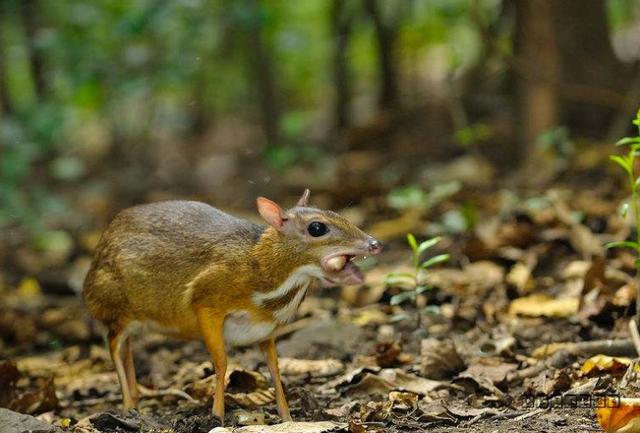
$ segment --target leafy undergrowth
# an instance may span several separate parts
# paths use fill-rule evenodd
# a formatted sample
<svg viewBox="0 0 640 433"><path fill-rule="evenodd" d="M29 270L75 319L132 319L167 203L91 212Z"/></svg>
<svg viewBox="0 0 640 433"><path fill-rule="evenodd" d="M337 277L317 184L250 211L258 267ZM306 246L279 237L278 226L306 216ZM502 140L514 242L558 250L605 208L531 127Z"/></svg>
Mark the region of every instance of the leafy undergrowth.
<svg viewBox="0 0 640 433"><path fill-rule="evenodd" d="M574 432L599 431L595 405L640 396L633 359L638 356L628 337L628 322L635 309L634 255L627 250L605 250L605 243L633 237L631 226L617 213L617 200L607 191L592 189L556 189L543 194L485 193L454 193L441 208L405 208L392 223L369 224L368 229L388 242L380 263L369 270L366 286L319 291L308 297L300 308L298 319L281 330L278 347L289 402L294 420L318 422L309 431L349 431L353 433L399 431L460 432ZM119 386L99 329L87 320L77 296L53 296L42 291L37 282L26 278L16 287L5 287L1 294L0 335L4 362L0 363L0 405L34 415L71 432L173 431L183 433L207 432L219 424L210 414L214 373L203 343L177 341L143 330L134 335L134 353L139 382L145 387L138 412L121 415ZM279 422L266 366L257 348L233 349L227 380L227 427L255 423L273 424ZM472 197L474 218L466 211L467 231L442 236L439 243L413 262L403 234L413 231L420 242L448 223L433 216L464 208ZM389 273L416 275L411 296L399 296L408 288L396 285ZM421 275L415 264L449 253L451 258Z"/></svg>

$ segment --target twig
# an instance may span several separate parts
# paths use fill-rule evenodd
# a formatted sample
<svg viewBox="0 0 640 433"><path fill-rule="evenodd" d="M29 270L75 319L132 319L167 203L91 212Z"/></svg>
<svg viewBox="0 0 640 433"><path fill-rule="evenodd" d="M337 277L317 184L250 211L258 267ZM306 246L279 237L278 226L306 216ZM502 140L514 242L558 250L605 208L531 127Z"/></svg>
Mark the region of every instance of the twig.
<svg viewBox="0 0 640 433"><path fill-rule="evenodd" d="M629 327L631 336L631 340L635 348L638 357L640 357L640 333L639 333L637 324L635 319L631 319L629 322Z"/></svg>
<svg viewBox="0 0 640 433"><path fill-rule="evenodd" d="M519 421L538 415L542 413L546 412L546 409L539 408L530 412L520 415L512 419L515 421Z"/></svg>
<svg viewBox="0 0 640 433"><path fill-rule="evenodd" d="M139 388L141 398L152 398L169 395L183 398L189 401L196 401L195 399L185 392L180 390L171 388L159 390L153 390L138 384L138 390ZM98 405L104 403L114 403L122 400L121 395L113 395L101 398L85 399L71 402L67 402L64 406L73 408Z"/></svg>
<svg viewBox="0 0 640 433"><path fill-rule="evenodd" d="M98 405L104 403L112 403L117 402L122 400L121 396L117 395L112 395L102 398L96 398L79 400L77 401L65 402L60 406L65 407L76 408L88 406L93 406Z"/></svg>
<svg viewBox="0 0 640 433"><path fill-rule="evenodd" d="M575 343L571 342L559 343L553 343L539 347L533 351L533 357L540 358L546 355L552 355L561 350L565 350L579 356L591 356L597 354L604 354L612 356L634 356L636 352L635 348L630 339L614 339L609 340L599 340L579 342Z"/></svg>
<svg viewBox="0 0 640 433"><path fill-rule="evenodd" d="M173 388L169 388L165 389L157 390L150 389L141 385L138 385L141 397L150 398L165 396L169 395L179 397L185 399L189 401L195 401L195 399L185 392L181 390Z"/></svg>
<svg viewBox="0 0 640 433"><path fill-rule="evenodd" d="M575 354L568 350L559 350L552 355L549 359L540 361L536 364L532 366L515 372L507 376L507 381L510 382L519 381L528 378L536 376L543 371L550 367L558 369L563 368L575 360Z"/></svg>
<svg viewBox="0 0 640 433"><path fill-rule="evenodd" d="M506 378L509 381L517 381L536 376L541 372L550 367L557 368L563 368L575 360L575 356L592 356L596 354L604 354L612 356L634 356L637 349L630 339L621 339L619 340L599 340L574 343L555 343L543 345L535 350L533 356L539 358L543 358L536 364L530 367L514 372Z"/></svg>
<svg viewBox="0 0 640 433"><path fill-rule="evenodd" d="M637 380L638 361L633 359L627 369L619 384L619 389L626 389L630 383L635 383Z"/></svg>

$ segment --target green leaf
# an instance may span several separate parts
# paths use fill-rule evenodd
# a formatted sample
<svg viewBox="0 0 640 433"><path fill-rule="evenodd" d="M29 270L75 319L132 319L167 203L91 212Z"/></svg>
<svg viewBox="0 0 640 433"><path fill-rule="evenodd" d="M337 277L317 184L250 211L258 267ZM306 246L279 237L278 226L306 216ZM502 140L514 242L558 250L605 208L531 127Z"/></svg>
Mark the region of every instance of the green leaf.
<svg viewBox="0 0 640 433"><path fill-rule="evenodd" d="M632 169L631 164L626 157L622 157L618 155L611 155L610 158L611 160L621 166L628 174L632 174Z"/></svg>
<svg viewBox="0 0 640 433"><path fill-rule="evenodd" d="M411 316L406 313L401 313L390 316L392 317L388 320L392 323L395 323L411 319Z"/></svg>
<svg viewBox="0 0 640 433"><path fill-rule="evenodd" d="M638 250L640 246L637 242L631 241L615 241L617 242L612 242L605 244L605 247L609 249L616 248L631 248L635 250Z"/></svg>
<svg viewBox="0 0 640 433"><path fill-rule="evenodd" d="M420 311L424 314L438 314L440 311L440 307L436 305L427 305Z"/></svg>
<svg viewBox="0 0 640 433"><path fill-rule="evenodd" d="M628 202L624 202L621 206L619 210L619 213L622 218L626 218L627 215L629 210L629 204Z"/></svg>
<svg viewBox="0 0 640 433"><path fill-rule="evenodd" d="M428 204L427 194L420 188L416 186L408 186L406 187L392 190L387 197L388 202L390 207L397 209L408 209L412 208L419 209L425 209Z"/></svg>
<svg viewBox="0 0 640 433"><path fill-rule="evenodd" d="M640 259L636 259L634 263L636 268L640 268Z"/></svg>
<svg viewBox="0 0 640 433"><path fill-rule="evenodd" d="M617 142L616 141L616 146L621 146L636 143L640 143L640 137L625 137L623 138Z"/></svg>
<svg viewBox="0 0 640 433"><path fill-rule="evenodd" d="M421 294L425 292L433 289L433 286L427 285L420 285L415 290L417 294Z"/></svg>
<svg viewBox="0 0 640 433"><path fill-rule="evenodd" d="M390 301L390 305L398 305L408 300L415 300L416 295L415 291L405 291L407 292L402 292L391 297Z"/></svg>
<svg viewBox="0 0 640 433"><path fill-rule="evenodd" d="M417 252L418 248L417 242L415 237L412 233L408 233L407 236L407 240L411 248L414 252Z"/></svg>
<svg viewBox="0 0 640 433"><path fill-rule="evenodd" d="M424 262L420 265L420 268L425 269L434 266L434 265L448 261L450 259L450 255L448 254L443 254L432 257Z"/></svg>
<svg viewBox="0 0 640 433"><path fill-rule="evenodd" d="M437 244L441 239L440 237L434 237L436 238L429 239L419 244L417 251L417 254L420 255L425 251L431 248Z"/></svg>
<svg viewBox="0 0 640 433"><path fill-rule="evenodd" d="M413 287L415 284L415 275L408 273L399 273L395 274L388 274L384 280L384 284L388 286L396 286Z"/></svg>
<svg viewBox="0 0 640 433"><path fill-rule="evenodd" d="M388 278L415 278L415 274L414 274L410 272L391 272L386 275L385 279Z"/></svg>

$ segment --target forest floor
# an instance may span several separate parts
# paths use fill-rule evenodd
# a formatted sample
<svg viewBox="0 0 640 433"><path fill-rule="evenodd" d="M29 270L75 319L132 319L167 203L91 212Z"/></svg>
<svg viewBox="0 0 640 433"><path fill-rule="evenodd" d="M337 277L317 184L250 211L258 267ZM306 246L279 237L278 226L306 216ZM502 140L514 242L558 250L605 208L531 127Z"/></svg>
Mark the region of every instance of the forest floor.
<svg viewBox="0 0 640 433"><path fill-rule="evenodd" d="M604 243L629 237L632 229L618 214L619 198L605 188L559 188L539 194L504 191L453 195L434 208L420 210L417 217L407 218L408 210L398 211L391 223L372 223L366 228L387 241L387 250L369 271L366 286L316 290L304 300L295 321L281 329L277 344L285 386L293 420L314 422L280 427L237 427L249 424L275 424L279 422L265 362L256 347L231 350L226 401L228 431L351 432L575 432L602 431L596 417L596 406L640 394L633 360L639 356L628 339L628 322L635 308L634 256L627 250L606 251ZM78 295L49 295L35 282L27 278L17 286L1 290L0 350L0 406L32 414L62 430L82 433L163 431L181 433L206 433L220 424L210 413L214 371L203 343L173 340L145 330L133 334L135 361L139 383L146 388L137 411L122 415L118 382L98 326L89 322ZM416 232L420 241L427 237L426 225L440 224L440 228L452 221L434 217L462 209L473 200L476 220L473 230L446 235L424 259L437 253L451 253L451 260L420 274L418 280L430 290L392 306L391 298L407 290L386 277L393 272L411 272L411 252L401 233Z"/></svg>

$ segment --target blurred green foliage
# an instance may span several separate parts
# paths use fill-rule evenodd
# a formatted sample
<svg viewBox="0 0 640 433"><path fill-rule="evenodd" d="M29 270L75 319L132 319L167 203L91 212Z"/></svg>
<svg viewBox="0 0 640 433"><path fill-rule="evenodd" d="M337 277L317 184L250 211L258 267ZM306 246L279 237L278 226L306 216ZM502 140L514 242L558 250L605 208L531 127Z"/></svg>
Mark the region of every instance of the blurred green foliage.
<svg viewBox="0 0 640 433"><path fill-rule="evenodd" d="M269 61L278 139L266 144L256 140L256 147L270 165L283 170L301 160L315 160L319 150L308 144L314 126L333 116L336 37L331 14L338 3L327 0L308 0L297 2L273 2L254 0L3 0L0 4L0 91L0 208L0 227L14 222L38 226L41 215L64 215L67 205L60 189L99 178L103 166L133 171L143 180L145 156L153 153L159 136L186 142L204 131L208 125L233 117L257 125L264 109L259 102L260 79L267 71L257 70L256 56L263 56ZM387 0L378 2L382 17L397 29L394 50L404 97L415 98L420 89L414 86L430 70L452 76L475 66L483 58L481 30L499 22L503 0L437 0L421 1ZM374 112L379 68L375 29L362 0L344 0L342 4L352 21L347 55L352 83L351 113L356 122ZM458 142L468 145L487 139L489 131L479 123L458 131ZM610 0L611 21L617 26L625 23L631 0ZM505 51L510 51L510 33L500 30L496 45ZM332 137L332 126L326 126L325 137Z"/></svg>

